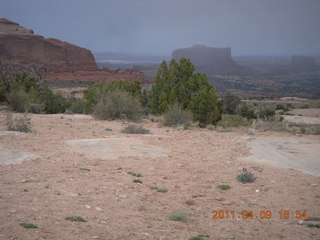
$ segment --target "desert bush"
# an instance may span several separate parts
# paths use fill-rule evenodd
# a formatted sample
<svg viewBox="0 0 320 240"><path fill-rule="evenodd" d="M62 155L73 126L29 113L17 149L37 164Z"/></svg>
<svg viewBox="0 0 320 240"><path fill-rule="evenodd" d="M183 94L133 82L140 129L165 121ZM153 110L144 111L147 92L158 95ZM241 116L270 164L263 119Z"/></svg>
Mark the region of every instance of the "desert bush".
<svg viewBox="0 0 320 240"><path fill-rule="evenodd" d="M21 226L25 228L38 228L38 225L31 223L24 222L19 224L21 225Z"/></svg>
<svg viewBox="0 0 320 240"><path fill-rule="evenodd" d="M262 107L257 113L258 118L266 120L268 120L272 119L275 115L276 113L274 108L269 106L265 107Z"/></svg>
<svg viewBox="0 0 320 240"><path fill-rule="evenodd" d="M188 239L189 240L206 240L201 236L195 236Z"/></svg>
<svg viewBox="0 0 320 240"><path fill-rule="evenodd" d="M287 128L287 124L286 123L282 121L281 117L278 115L276 115L276 116L268 120L265 120L259 119L255 122L253 127L261 131L283 131Z"/></svg>
<svg viewBox="0 0 320 240"><path fill-rule="evenodd" d="M303 134L316 135L320 135L320 126L319 124L315 125L301 124L290 124L292 125L287 125L285 129L283 129L287 132L294 134Z"/></svg>
<svg viewBox="0 0 320 240"><path fill-rule="evenodd" d="M29 112L36 114L40 114L42 110L42 105L40 104L30 104Z"/></svg>
<svg viewBox="0 0 320 240"><path fill-rule="evenodd" d="M229 185L223 184L222 185L218 185L217 187L222 190L227 190L231 187Z"/></svg>
<svg viewBox="0 0 320 240"><path fill-rule="evenodd" d="M66 220L78 222L87 222L85 219L80 216L69 216L64 219Z"/></svg>
<svg viewBox="0 0 320 240"><path fill-rule="evenodd" d="M23 114L22 116L14 117L12 113L10 112L9 111L6 115L6 121L7 129L10 131L30 132L31 132L31 120L27 113Z"/></svg>
<svg viewBox="0 0 320 240"><path fill-rule="evenodd" d="M193 116L191 112L187 110L182 109L179 105L175 104L175 105L170 106L168 110L164 115L164 119L163 124L165 126L182 126L185 128L191 127L189 126L191 125L193 118Z"/></svg>
<svg viewBox="0 0 320 240"><path fill-rule="evenodd" d="M145 107L144 110L148 112L147 106L149 101L147 92L142 90L141 83L138 81L134 81L130 82L126 80L119 80L115 82L104 82L92 84L84 93L84 97L86 105L86 113L90 113L94 111L94 106L103 98L107 95L114 91L121 92L127 92L130 96L134 97L139 101L141 106Z"/></svg>
<svg viewBox="0 0 320 240"><path fill-rule="evenodd" d="M246 172L241 172L241 173L237 175L237 180L240 182L245 183L249 183L254 182L256 178L255 178L254 174L250 173L252 172L244 171Z"/></svg>
<svg viewBox="0 0 320 240"><path fill-rule="evenodd" d="M178 210L173 212L168 216L169 220L174 221L187 222L189 218L190 214L182 210Z"/></svg>
<svg viewBox="0 0 320 240"><path fill-rule="evenodd" d="M85 113L85 102L83 100L77 99L72 99L71 101L71 105L69 109L72 113L77 113L81 114Z"/></svg>
<svg viewBox="0 0 320 240"><path fill-rule="evenodd" d="M14 91L8 94L8 100L10 108L14 111L20 112L24 112L29 111L30 105L29 95L23 90L18 90L20 91Z"/></svg>
<svg viewBox="0 0 320 240"><path fill-rule="evenodd" d="M238 106L240 105L241 101L239 97L235 95L227 95L224 99L224 113L229 114L237 114Z"/></svg>
<svg viewBox="0 0 320 240"><path fill-rule="evenodd" d="M95 118L102 120L129 119L127 120L137 121L141 119L141 105L137 98L132 96L127 92L120 91L116 90L117 91L110 92L102 98L100 100L94 107L94 114Z"/></svg>
<svg viewBox="0 0 320 240"><path fill-rule="evenodd" d="M40 99L42 103L43 101L44 108L43 106L43 111L48 114L64 113L69 106L70 108L70 102L67 98L63 97L60 93L53 93L52 90L47 87L44 88L40 90Z"/></svg>
<svg viewBox="0 0 320 240"><path fill-rule="evenodd" d="M237 111L238 111L239 115L248 119L255 119L256 117L254 109L251 105L249 105L244 102L240 104Z"/></svg>
<svg viewBox="0 0 320 240"><path fill-rule="evenodd" d="M122 132L122 133L135 134L146 134L150 133L150 130L146 129L141 126L137 125L129 125L123 129Z"/></svg>
<svg viewBox="0 0 320 240"><path fill-rule="evenodd" d="M223 113L222 118L218 123L217 126L220 127L227 128L231 127L248 126L252 125L252 120L249 120L238 115L234 115L224 114Z"/></svg>

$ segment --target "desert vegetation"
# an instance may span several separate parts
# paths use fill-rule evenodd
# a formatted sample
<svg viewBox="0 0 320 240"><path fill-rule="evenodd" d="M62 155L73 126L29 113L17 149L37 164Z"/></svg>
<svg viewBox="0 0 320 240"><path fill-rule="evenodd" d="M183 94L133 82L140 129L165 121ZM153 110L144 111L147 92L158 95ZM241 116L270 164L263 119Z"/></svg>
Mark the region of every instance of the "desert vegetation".
<svg viewBox="0 0 320 240"><path fill-rule="evenodd" d="M233 94L218 98L214 88L209 83L205 74L199 73L194 73L195 68L189 59L183 58L178 62L172 60L168 65L164 60L158 70L155 82L151 90L144 89L139 81L132 81L120 80L113 82L103 82L91 84L84 92L83 99L71 97L65 97L60 93L55 93L42 81L44 75L33 71L27 72L13 69L1 72L0 81L0 96L1 102L6 103L11 111L25 113L31 112L37 114L42 113L47 114L64 113L73 114L71 113L92 114L96 119L105 120L127 120L137 122L152 113L151 120L161 122L163 126L179 127L186 129L192 126L198 126L220 131L229 131L236 127L246 128L249 134L253 133L252 128L261 131L282 131L294 134L319 134L319 124L294 124L283 121L285 115L290 115L289 110L293 108L293 104L281 104L259 105L254 102L245 101ZM9 116L7 121L8 129L28 132L31 128L30 116L25 115L15 119ZM146 133L148 132L128 125L127 133Z"/></svg>

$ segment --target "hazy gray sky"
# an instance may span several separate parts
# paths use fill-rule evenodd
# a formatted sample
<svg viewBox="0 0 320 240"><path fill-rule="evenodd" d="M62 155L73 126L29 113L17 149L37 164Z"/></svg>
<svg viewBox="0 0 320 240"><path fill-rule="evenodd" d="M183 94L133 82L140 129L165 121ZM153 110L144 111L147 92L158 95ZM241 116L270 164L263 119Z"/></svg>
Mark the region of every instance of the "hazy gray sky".
<svg viewBox="0 0 320 240"><path fill-rule="evenodd" d="M93 51L103 51L168 55L176 48L187 47L197 44L203 44L214 47L231 47L234 55L257 55L261 54L274 55L307 54L320 55L320 0L0 0L0 17L4 17L16 22L25 27L31 28L38 34L63 40L88 48Z"/></svg>

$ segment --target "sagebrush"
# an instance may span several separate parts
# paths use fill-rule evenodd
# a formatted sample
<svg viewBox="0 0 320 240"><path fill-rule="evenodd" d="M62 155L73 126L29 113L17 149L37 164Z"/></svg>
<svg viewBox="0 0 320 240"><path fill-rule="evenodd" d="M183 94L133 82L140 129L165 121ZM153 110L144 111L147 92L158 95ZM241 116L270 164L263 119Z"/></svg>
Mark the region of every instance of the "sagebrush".
<svg viewBox="0 0 320 240"><path fill-rule="evenodd" d="M117 91L110 92L101 98L99 102L95 105L94 110L94 114L95 118L102 120L129 119L127 120L137 121L141 119L142 112L140 103L137 98L131 95L127 92L121 91L115 90Z"/></svg>
<svg viewBox="0 0 320 240"><path fill-rule="evenodd" d="M25 113L22 115L15 116L10 112L9 111L6 115L6 121L7 129L10 131L28 132L31 132L31 119L27 113Z"/></svg>
<svg viewBox="0 0 320 240"><path fill-rule="evenodd" d="M182 107L176 104L175 105L169 106L169 108L167 112L164 115L163 125L166 126L183 126L184 128L188 128L191 124L193 120L193 116L191 112L192 111L182 109Z"/></svg>

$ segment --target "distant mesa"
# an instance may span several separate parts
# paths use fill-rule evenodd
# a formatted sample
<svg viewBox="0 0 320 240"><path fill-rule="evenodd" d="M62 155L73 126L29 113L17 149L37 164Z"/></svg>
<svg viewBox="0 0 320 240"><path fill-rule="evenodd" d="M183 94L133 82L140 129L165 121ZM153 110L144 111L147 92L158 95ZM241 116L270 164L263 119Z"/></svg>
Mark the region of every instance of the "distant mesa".
<svg viewBox="0 0 320 240"><path fill-rule="evenodd" d="M173 51L172 55L172 59L179 60L184 57L189 58L194 65L197 71L212 72L212 71L221 72L227 72L232 71L239 70L239 67L236 62L232 59L231 54L231 47L225 48L217 48L209 47L202 45L195 45L189 48L184 48L178 49Z"/></svg>
<svg viewBox="0 0 320 240"><path fill-rule="evenodd" d="M95 59L90 50L74 45L70 43L51 38L44 38L43 36L33 34L33 30L22 27L16 23L1 17L0 22L0 64L5 65L14 65L26 68L33 65L41 65L46 67L50 74L47 76L46 80L53 81L65 80L84 81L114 81L118 79L126 79L130 81L137 79L144 81L144 75L136 70L111 70L106 68L100 69L96 64Z"/></svg>
<svg viewBox="0 0 320 240"><path fill-rule="evenodd" d="M315 57L307 56L299 55L301 56L293 55L291 58L291 66L293 71L312 71L317 70L317 66Z"/></svg>

